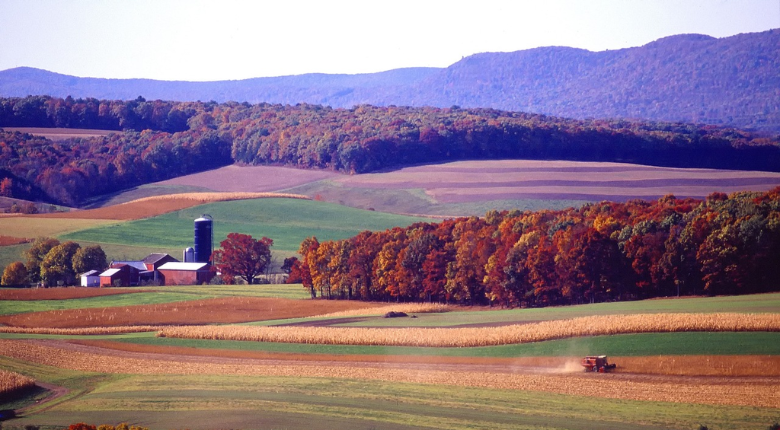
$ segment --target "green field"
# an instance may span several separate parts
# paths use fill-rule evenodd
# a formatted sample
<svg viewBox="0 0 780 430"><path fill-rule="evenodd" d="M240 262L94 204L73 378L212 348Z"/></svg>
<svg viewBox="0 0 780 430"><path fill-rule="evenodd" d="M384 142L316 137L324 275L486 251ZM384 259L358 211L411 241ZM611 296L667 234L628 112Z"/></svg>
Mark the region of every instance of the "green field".
<svg viewBox="0 0 780 430"><path fill-rule="evenodd" d="M351 187L345 186L333 180L326 180L315 182L284 190L291 193L302 194L312 197L319 195L326 201L333 202L352 207L365 209L372 208L382 212L412 214L425 214L439 216L483 216L490 210L549 210L564 209L570 207L579 207L590 202L586 200L552 200L532 199L490 200L456 203L440 203L425 193L424 189L406 189L359 187Z"/></svg>
<svg viewBox="0 0 780 430"><path fill-rule="evenodd" d="M726 312L749 313L780 313L780 292L767 294L723 297L709 297L662 299L656 299L637 301L601 303L581 305L539 308L494 310L482 312L456 312L419 314L414 318L380 318L367 321L339 324L343 326L361 326L384 327L402 326L417 327L449 327L473 324L496 323L529 322L572 318L599 315L611 315L649 313L705 313Z"/></svg>
<svg viewBox="0 0 780 430"><path fill-rule="evenodd" d="M216 247L231 232L249 234L257 238L265 236L274 240L272 251L296 252L305 237L316 236L320 241L349 238L365 230L383 230L397 226L406 226L419 221L431 221L430 219L404 216L350 208L330 203L291 199L257 199L214 203L202 205L148 219L128 222L117 225L87 229L63 235L62 239L87 242L180 249L193 245L193 220L206 213L214 217L214 239Z"/></svg>
<svg viewBox="0 0 780 430"><path fill-rule="evenodd" d="M28 416L3 423L3 429L37 425L43 430L62 428L64 423L89 422L94 424L128 422L156 429L190 428L194 430L224 428L265 429L373 429L380 430L413 429L557 429L616 430L625 428L648 430L675 429L696 429L702 422L717 430L735 429L763 429L777 419L777 411L770 408L734 407L600 399L527 391L503 390L326 378L193 375L108 375L67 371L0 358L0 367L29 375L37 379L70 388L72 392L50 404L30 410Z"/></svg>
<svg viewBox="0 0 780 430"><path fill-rule="evenodd" d="M114 307L168 303L173 302L237 296L246 297L271 297L293 299L305 299L310 297L308 292L299 284L257 284L253 285L215 285L193 286L175 286L140 288L149 292L131 292L131 288L126 290L129 294L122 294L67 300L42 300L20 301L0 300L0 315L5 315L52 310L91 308Z"/></svg>

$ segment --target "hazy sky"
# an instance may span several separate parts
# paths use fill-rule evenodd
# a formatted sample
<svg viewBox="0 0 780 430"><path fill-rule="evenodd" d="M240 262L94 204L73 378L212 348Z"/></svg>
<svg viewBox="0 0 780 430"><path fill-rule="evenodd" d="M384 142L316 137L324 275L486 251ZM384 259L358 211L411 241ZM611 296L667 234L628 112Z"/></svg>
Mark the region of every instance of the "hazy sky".
<svg viewBox="0 0 780 430"><path fill-rule="evenodd" d="M507 52L542 46L563 45L598 51L642 45L662 37L683 33L701 33L717 37L780 28L780 0L543 0L523 1L497 0L441 1L409 0L381 1L377 0L191 1L155 0L124 1L48 0L0 0L0 70L21 66L30 66L78 76L117 78L149 78L171 80L216 80L309 73L362 73L417 66L445 67L466 56L481 52Z"/></svg>

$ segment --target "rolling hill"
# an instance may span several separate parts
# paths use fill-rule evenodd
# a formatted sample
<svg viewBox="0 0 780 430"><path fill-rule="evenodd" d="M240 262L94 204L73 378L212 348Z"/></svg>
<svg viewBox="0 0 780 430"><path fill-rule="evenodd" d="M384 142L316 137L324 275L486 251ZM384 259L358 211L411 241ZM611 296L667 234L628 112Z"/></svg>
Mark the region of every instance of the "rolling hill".
<svg viewBox="0 0 780 430"><path fill-rule="evenodd" d="M190 101L198 100L262 102L292 104L303 102L348 108L358 104L451 107L480 107L545 114L573 118L638 118L663 121L678 121L724 125L777 133L780 129L780 103L776 94L780 89L780 76L776 72L780 67L780 29L758 33L742 34L721 39L693 34L667 37L639 47L597 52L565 47L545 47L506 53L482 53L470 56L446 68L406 68L370 74L346 75L313 74L216 82L174 82L143 79L103 79L74 77L30 68L16 68L0 72L0 96L21 97L34 94L112 99L131 99L141 95L150 99Z"/></svg>

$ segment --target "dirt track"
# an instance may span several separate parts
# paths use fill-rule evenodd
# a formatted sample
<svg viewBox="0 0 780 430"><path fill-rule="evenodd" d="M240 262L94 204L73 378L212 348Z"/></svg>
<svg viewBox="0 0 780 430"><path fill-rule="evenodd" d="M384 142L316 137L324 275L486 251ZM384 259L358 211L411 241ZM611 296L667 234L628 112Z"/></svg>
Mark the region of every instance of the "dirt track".
<svg viewBox="0 0 780 430"><path fill-rule="evenodd" d="M549 367L535 366L519 362L513 365L494 363L434 363L374 361L297 360L219 357L120 351L107 349L91 345L78 345L56 340L0 340L0 349L3 355L35 363L76 370L109 373L154 374L207 374L329 377L492 388L541 391L565 394L595 396L609 398L690 403L736 405L780 408L780 377L707 377L629 374L625 373L603 374L583 373L577 366Z"/></svg>

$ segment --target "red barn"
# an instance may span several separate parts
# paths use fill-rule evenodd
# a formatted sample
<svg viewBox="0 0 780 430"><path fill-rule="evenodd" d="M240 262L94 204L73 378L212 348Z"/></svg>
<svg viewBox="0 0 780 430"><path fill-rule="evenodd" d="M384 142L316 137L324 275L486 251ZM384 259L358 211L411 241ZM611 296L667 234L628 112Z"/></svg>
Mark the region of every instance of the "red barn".
<svg viewBox="0 0 780 430"><path fill-rule="evenodd" d="M136 268L127 264L115 264L109 269L99 274L100 280L100 287L109 287L117 285L120 286L127 286L138 285L140 271Z"/></svg>
<svg viewBox="0 0 780 430"><path fill-rule="evenodd" d="M158 268L160 275L161 281L163 285L198 285L210 282L215 274L211 269L210 263L180 262L168 262Z"/></svg>

